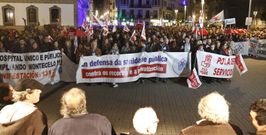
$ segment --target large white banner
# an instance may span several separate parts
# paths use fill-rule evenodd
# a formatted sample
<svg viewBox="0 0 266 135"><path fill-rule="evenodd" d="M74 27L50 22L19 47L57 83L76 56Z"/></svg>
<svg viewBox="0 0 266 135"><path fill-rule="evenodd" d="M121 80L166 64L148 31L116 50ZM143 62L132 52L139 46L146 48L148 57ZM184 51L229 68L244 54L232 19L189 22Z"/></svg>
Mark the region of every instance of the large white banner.
<svg viewBox="0 0 266 135"><path fill-rule="evenodd" d="M0 53L0 76L3 80L3 81L11 84L15 84L19 79L33 79L37 80L43 84L52 83L56 83L60 81L59 70L61 63L61 52L59 51L50 51L52 52L38 53L26 53L22 54L14 53Z"/></svg>
<svg viewBox="0 0 266 135"><path fill-rule="evenodd" d="M200 76L214 77L217 78L232 78L233 76L233 72L235 61L235 56L227 56L210 53L205 52L201 51L197 51L197 59L198 71Z"/></svg>
<svg viewBox="0 0 266 135"><path fill-rule="evenodd" d="M191 63L191 54L186 52L156 52L148 53L143 53L126 54L118 55L106 55L99 57L95 56L81 57L79 65L76 76L77 83L83 83L106 82L115 82L119 83L135 81L141 78L157 77L164 78L181 77L185 77L189 76L191 69L190 67Z"/></svg>
<svg viewBox="0 0 266 135"><path fill-rule="evenodd" d="M266 58L266 40L264 39L260 40L250 40L250 45L249 54L254 56L257 57Z"/></svg>
<svg viewBox="0 0 266 135"><path fill-rule="evenodd" d="M234 54L248 55L247 56L249 55L250 42L248 41L244 41L246 42L233 42L232 41L231 46L233 53Z"/></svg>

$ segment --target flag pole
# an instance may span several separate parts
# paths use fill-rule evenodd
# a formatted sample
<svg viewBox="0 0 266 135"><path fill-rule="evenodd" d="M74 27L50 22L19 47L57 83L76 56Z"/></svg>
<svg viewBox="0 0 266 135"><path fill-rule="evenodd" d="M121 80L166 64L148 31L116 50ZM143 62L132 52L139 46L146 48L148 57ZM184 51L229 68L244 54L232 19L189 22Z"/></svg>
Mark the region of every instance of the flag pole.
<svg viewBox="0 0 266 135"><path fill-rule="evenodd" d="M248 17L250 17L251 11L252 0L249 0L249 4ZM248 25L247 28L248 32L250 28L250 25Z"/></svg>

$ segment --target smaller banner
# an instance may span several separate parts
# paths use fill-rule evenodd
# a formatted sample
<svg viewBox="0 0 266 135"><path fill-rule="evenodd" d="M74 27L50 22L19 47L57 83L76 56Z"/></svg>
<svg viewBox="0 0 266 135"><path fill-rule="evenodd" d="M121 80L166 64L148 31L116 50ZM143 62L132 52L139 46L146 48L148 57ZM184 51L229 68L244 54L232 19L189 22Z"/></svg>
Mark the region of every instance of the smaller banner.
<svg viewBox="0 0 266 135"><path fill-rule="evenodd" d="M246 42L231 42L231 45L230 45L232 49L234 55L235 54L239 54L248 56L249 54L249 50L250 46L249 43L250 45L249 41L244 41Z"/></svg>
<svg viewBox="0 0 266 135"><path fill-rule="evenodd" d="M106 55L99 57L93 56L81 57L79 65L76 75L77 83L89 83L102 82L119 83L136 81L140 78L144 78L157 77L161 78L184 77L188 77L190 73L191 69L190 67L191 63L191 57L190 59L191 54L186 52L156 52L148 53L143 53L124 54L118 55Z"/></svg>
<svg viewBox="0 0 266 135"><path fill-rule="evenodd" d="M202 84L202 83L199 78L197 72L195 68L192 70L192 72L189 77L188 76L187 83L189 88L195 89L199 88Z"/></svg>
<svg viewBox="0 0 266 135"><path fill-rule="evenodd" d="M10 84L14 84L20 79L34 79L38 81L43 84L52 83L50 84L56 83L60 81L59 70L59 69L61 65L61 52L59 51L50 51L52 52L38 53L26 53L22 54L16 53L0 53L0 76L3 80L3 81L8 83Z"/></svg>
<svg viewBox="0 0 266 135"><path fill-rule="evenodd" d="M236 67L240 74L241 75L247 72L248 70L245 63L241 54L237 54L239 55L236 55L236 61L235 59L236 63Z"/></svg>
<svg viewBox="0 0 266 135"><path fill-rule="evenodd" d="M200 77L201 76L213 77L218 78L232 78L233 76L233 72L235 61L235 56L229 56L219 55L217 54L200 51L197 51L197 63Z"/></svg>
<svg viewBox="0 0 266 135"><path fill-rule="evenodd" d="M264 39L262 40L250 40L250 44L249 55L252 55L256 57L266 58L266 40Z"/></svg>
<svg viewBox="0 0 266 135"><path fill-rule="evenodd" d="M229 25L236 24L236 19L234 18L230 18L223 20L225 21L225 25Z"/></svg>

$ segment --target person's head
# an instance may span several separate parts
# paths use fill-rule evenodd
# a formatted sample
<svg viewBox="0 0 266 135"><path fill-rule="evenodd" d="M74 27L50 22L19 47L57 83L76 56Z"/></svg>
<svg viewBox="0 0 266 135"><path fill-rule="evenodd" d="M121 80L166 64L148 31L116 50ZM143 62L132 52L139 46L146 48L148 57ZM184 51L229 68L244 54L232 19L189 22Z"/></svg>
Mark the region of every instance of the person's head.
<svg viewBox="0 0 266 135"><path fill-rule="evenodd" d="M65 117L70 117L79 115L88 113L87 112L86 103L86 99L85 92L82 90L78 88L73 88L68 91L64 93L61 99L61 108L60 113Z"/></svg>
<svg viewBox="0 0 266 135"><path fill-rule="evenodd" d="M251 104L250 109L250 114L253 126L255 127L257 131L266 131L266 99L260 99Z"/></svg>
<svg viewBox="0 0 266 135"><path fill-rule="evenodd" d="M202 118L207 120L208 121L218 124L224 124L229 122L229 104L222 95L221 95L217 92L213 92L209 94L202 98L201 99L198 105L198 112L201 117Z"/></svg>
<svg viewBox="0 0 266 135"><path fill-rule="evenodd" d="M13 91L13 87L7 83L0 83L0 103L6 103L11 102L13 98L12 95Z"/></svg>
<svg viewBox="0 0 266 135"><path fill-rule="evenodd" d="M134 116L133 119L133 125L136 131L141 134L155 134L157 129L157 127L159 120L157 117L156 112L152 109L154 108L148 107L143 107L145 108L140 108L136 111Z"/></svg>
<svg viewBox="0 0 266 135"><path fill-rule="evenodd" d="M31 79L20 79L17 83L14 89L15 89L14 94L13 92L13 97L15 101L22 101L29 102L34 104L39 102L41 90L43 89L44 85L43 85L39 82L37 80Z"/></svg>
<svg viewBox="0 0 266 135"><path fill-rule="evenodd" d="M36 41L33 41L32 44L32 49L37 49L38 47L38 45Z"/></svg>

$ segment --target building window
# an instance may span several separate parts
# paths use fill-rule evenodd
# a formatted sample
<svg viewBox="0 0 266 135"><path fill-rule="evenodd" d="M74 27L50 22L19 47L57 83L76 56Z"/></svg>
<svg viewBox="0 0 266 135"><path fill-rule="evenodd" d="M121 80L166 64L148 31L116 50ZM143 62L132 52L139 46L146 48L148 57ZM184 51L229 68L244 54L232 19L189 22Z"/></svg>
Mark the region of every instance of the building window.
<svg viewBox="0 0 266 135"><path fill-rule="evenodd" d="M151 11L147 10L145 16L146 19L150 19L150 12Z"/></svg>
<svg viewBox="0 0 266 135"><path fill-rule="evenodd" d="M142 0L138 0L138 6L141 7L142 5Z"/></svg>
<svg viewBox="0 0 266 135"><path fill-rule="evenodd" d="M7 26L11 26L15 25L15 8L9 5L5 5L7 6L2 7L3 19L3 24Z"/></svg>
<svg viewBox="0 0 266 135"><path fill-rule="evenodd" d="M142 10L138 10L138 19L143 19Z"/></svg>
<svg viewBox="0 0 266 135"><path fill-rule="evenodd" d="M27 23L30 25L36 25L38 22L38 8L32 5L33 6L30 6L26 8L27 14Z"/></svg>
<svg viewBox="0 0 266 135"><path fill-rule="evenodd" d="M50 23L53 24L61 24L61 9L59 7L55 6L54 6L50 8Z"/></svg>
<svg viewBox="0 0 266 135"><path fill-rule="evenodd" d="M134 7L134 0L130 0L130 7Z"/></svg>
<svg viewBox="0 0 266 135"><path fill-rule="evenodd" d="M128 4L128 0L121 0L121 4L123 5L127 5Z"/></svg>
<svg viewBox="0 0 266 135"><path fill-rule="evenodd" d="M150 1L148 0L146 0L146 5L150 5Z"/></svg>
<svg viewBox="0 0 266 135"><path fill-rule="evenodd" d="M152 4L155 6L161 5L160 4L160 0L153 0Z"/></svg>
<svg viewBox="0 0 266 135"><path fill-rule="evenodd" d="M130 10L130 18L136 19L135 18L134 10Z"/></svg>
<svg viewBox="0 0 266 135"><path fill-rule="evenodd" d="M158 19L158 12L159 11L155 10L153 12L153 19Z"/></svg>

